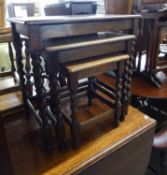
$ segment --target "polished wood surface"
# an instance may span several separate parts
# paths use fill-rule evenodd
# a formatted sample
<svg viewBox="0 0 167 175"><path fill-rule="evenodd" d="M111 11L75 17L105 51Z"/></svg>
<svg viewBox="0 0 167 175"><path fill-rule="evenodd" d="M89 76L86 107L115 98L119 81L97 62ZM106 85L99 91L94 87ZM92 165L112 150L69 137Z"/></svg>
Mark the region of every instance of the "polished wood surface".
<svg viewBox="0 0 167 175"><path fill-rule="evenodd" d="M135 76L135 74L132 78L131 91L133 95L141 97L147 97L157 99L167 99L167 78L164 74L160 73L161 80L163 83L162 87L161 88L157 88L149 79L143 76ZM113 85L113 80L110 75L103 74L98 77L107 83Z"/></svg>
<svg viewBox="0 0 167 175"><path fill-rule="evenodd" d="M106 171L107 175L109 175L113 171L119 175L122 175L122 168L126 175L139 175L143 174L148 162L150 152L152 143L155 123L156 122L130 106L128 114L124 122L121 123L119 128L115 128L111 119L110 116L105 119L109 122L103 121L99 124L89 128L81 135L81 144L80 148L74 151L71 147L70 142L69 142L67 150L63 152L58 151L57 143L54 146L55 148L53 152L49 154L44 153L41 149L41 140L37 123L33 118L25 118L25 113L21 110L17 111L18 108L22 108L23 102L21 92L17 92L6 95L0 97L0 112L11 118L15 112L18 118L5 124L5 130L7 137L8 145L6 145L9 149L4 156L5 160L7 160L7 166L11 165L10 162L10 158L12 162L15 175L50 175L73 174L101 174L102 170L97 170L102 166L106 166L107 164ZM95 100L91 108L87 108L87 99L80 98L79 102L80 106L78 111L79 119L80 121L84 121L107 110L109 107L97 100ZM140 145L138 151L136 151L136 145ZM65 111L69 111L68 107L64 106ZM129 152L130 149L131 155L123 154ZM107 76L106 80L109 81L110 77ZM69 134L67 134L67 140L69 140ZM57 142L53 136L53 142ZM8 151L10 151L10 157L6 159L9 155ZM133 161L134 162L133 169L131 166ZM4 167L0 168L1 172L3 171ZM5 111L9 111L12 113L5 113ZM121 166L118 162L122 161ZM69 129L67 128L67 133L69 133ZM8 171L12 170L10 166ZM7 149L0 147L0 149ZM108 161L108 156L110 157ZM131 167L129 171L129 166Z"/></svg>
<svg viewBox="0 0 167 175"><path fill-rule="evenodd" d="M129 111L128 117L126 118L125 122L122 123L120 127L112 130L104 134L100 137L98 137L94 140L93 140L88 143L75 153L72 153L72 156L68 158L65 162L59 163L57 167L53 168L47 172L43 173L44 175L59 174L74 174L78 171L82 169L86 166L89 166L111 152L115 151L118 147L122 145L122 146L134 138L142 132L148 127L151 127L148 125L155 125L154 121L151 118L151 120L146 117L143 118L143 114L142 114L131 107ZM129 124L133 122L133 125ZM125 132L121 132L122 129Z"/></svg>
<svg viewBox="0 0 167 175"><path fill-rule="evenodd" d="M7 136L12 160L14 169L16 175L22 175L20 174L29 175L53 175L82 174L82 170L86 174L88 173L84 171L95 165L109 155L115 155L115 153L119 153L119 156L113 157L117 166L113 166L114 162L113 163L109 162L109 170L108 174L114 170L120 175L124 169L126 175L134 175L133 172L137 175L141 175L144 171L147 165L149 157L150 149L152 144L155 121L151 119L134 108L130 107L128 115L125 121L121 124L119 128L113 128L111 131L112 122L105 122L95 126L82 134L81 145L79 149L75 151L68 144L68 149L63 153L62 153L56 149L51 154L47 155L39 148L40 142L38 133L36 131L36 122L22 118L22 119L13 122L6 125ZM80 110L80 118L88 118L105 110L106 110L106 106L98 101L95 102L91 109L88 109L84 104L83 99L81 99L80 104L84 105L84 109ZM134 142L135 145L131 144L135 139L140 140L140 142ZM127 145L132 145L127 150L123 150ZM138 151L136 151L136 145L140 145ZM124 153L129 152L130 150L131 154L124 155ZM133 161L134 163L132 168L131 166ZM144 136L146 132L148 136ZM95 172L92 174L99 174ZM121 164L117 163L121 161ZM118 158L116 162L116 158Z"/></svg>
<svg viewBox="0 0 167 175"><path fill-rule="evenodd" d="M165 75L161 72L160 72L158 77L159 77L160 81L161 79L162 84L161 88L156 87L148 78L141 76L134 76L132 80L132 84L131 89L133 95L143 97L147 97L155 99L167 99L167 79L166 75Z"/></svg>
<svg viewBox="0 0 167 175"><path fill-rule="evenodd" d="M129 55L127 54L125 54L123 55L103 57L101 59L100 57L96 59L92 59L88 62L89 61L80 61L76 63L72 62L66 64L66 69L71 73L82 71L88 71L90 69L96 68L98 69L100 65L105 65L118 62L123 60L127 60L129 59Z"/></svg>

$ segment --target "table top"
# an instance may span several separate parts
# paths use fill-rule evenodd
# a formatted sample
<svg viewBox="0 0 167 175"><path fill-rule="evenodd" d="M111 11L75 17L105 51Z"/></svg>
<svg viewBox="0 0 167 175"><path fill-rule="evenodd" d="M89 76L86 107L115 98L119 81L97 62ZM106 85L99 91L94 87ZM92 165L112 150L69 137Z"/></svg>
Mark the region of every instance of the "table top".
<svg viewBox="0 0 167 175"><path fill-rule="evenodd" d="M155 125L155 121L137 110L136 108L130 107L129 109L129 113L125 121L121 123L119 127L108 131L108 132L103 133L103 135L92 140L83 146L82 146L76 151L69 152L67 157L66 155L66 161L63 161L64 159L52 168L44 173L42 174L44 175L59 174L66 174L66 175L75 173L82 169L83 168L97 161L101 158L115 150L121 146L129 142L135 138L136 136L145 131L149 128L153 127ZM95 130L90 134L94 135L92 134L97 131ZM57 157L58 159L61 157ZM100 131L99 129L98 132Z"/></svg>
<svg viewBox="0 0 167 175"><path fill-rule="evenodd" d="M164 73L160 72L159 74L158 72L158 76L159 80L163 83L162 84L161 88L156 87L151 81L152 80L147 80L149 79L145 77L141 75L142 76L135 76L132 78L132 82L131 89L133 95L142 97L146 97L156 99L167 99L167 77Z"/></svg>
<svg viewBox="0 0 167 175"><path fill-rule="evenodd" d="M160 72L159 71L158 76L162 84L161 88L156 87L154 83L152 83L150 79L145 77L146 76L140 75L135 75L132 77L131 90L132 94L136 96L142 97L146 97L154 99L167 99L167 77L164 73ZM110 75L106 75L105 74L98 76L99 79L104 81L106 84L110 85L114 85L114 80Z"/></svg>
<svg viewBox="0 0 167 175"><path fill-rule="evenodd" d="M71 16L47 16L41 17L43 16L38 17L34 17L18 18L9 18L8 21L14 23L27 24L25 25L32 24L44 24L53 23L55 24L76 22L89 22L105 20L127 19L140 18L141 18L141 15L75 15L77 16L73 15L74 16L69 15Z"/></svg>

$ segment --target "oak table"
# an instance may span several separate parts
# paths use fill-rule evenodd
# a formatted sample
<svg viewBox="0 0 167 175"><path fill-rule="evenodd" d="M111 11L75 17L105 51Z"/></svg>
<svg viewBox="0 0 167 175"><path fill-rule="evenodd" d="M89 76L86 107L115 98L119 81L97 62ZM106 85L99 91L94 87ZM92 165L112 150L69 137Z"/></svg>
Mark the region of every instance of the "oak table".
<svg viewBox="0 0 167 175"><path fill-rule="evenodd" d="M151 150L156 122L133 107L129 107L129 112L124 122L122 122L118 128L114 128L113 122L104 122L84 132L81 138L81 143L80 148L74 151L70 146L65 152L61 152L56 149L50 154L48 155L39 149L38 137L33 135L34 129L32 126L32 122L29 123L25 118L18 122L14 121L13 125L10 123L7 134L11 157L15 174L16 175L24 174L25 175L69 175L74 174L99 175L103 174L108 175L122 175L122 171L124 175L143 175L147 167ZM85 111L79 115L83 116L85 112L90 115L91 111L95 113L99 112L105 109L103 104L97 101L92 110ZM27 140L30 136L32 137L31 141ZM16 134L18 136L14 139Z"/></svg>
<svg viewBox="0 0 167 175"><path fill-rule="evenodd" d="M44 50L44 46L46 41L50 39L73 36L84 35L92 33L100 32L113 31L129 31L132 33L137 35L137 27L138 19L142 17L139 15L83 15L79 16L66 16L44 17L37 17L17 18L13 18L9 19L12 27L13 39L16 52L17 61L17 65L20 78L20 85L22 90L24 103L28 113L30 111L34 115L38 122L41 128L43 133L47 133L48 125L48 118L56 124L56 117L54 116L48 101L48 95L47 91L45 87L45 80L48 78L44 69L41 63L41 55ZM39 112L37 113L31 101L31 96L28 94L32 94L27 87L29 82L26 78L27 77L27 72L25 72L24 67L22 60L23 59L22 52L22 46L20 34L28 38L30 53L32 60L32 72L35 86L36 98L37 103L36 108ZM47 139L48 141L47 137L43 136ZM68 55L65 56L68 58ZM62 122L58 122L59 124Z"/></svg>
<svg viewBox="0 0 167 175"><path fill-rule="evenodd" d="M149 115L157 120L158 124L158 125L166 121L167 113L166 107L167 103L167 79L166 75L162 72L159 72L157 75L158 79L162 82L162 84L161 88L156 87L154 84L145 77L143 76L134 76L132 79L132 84L131 89L133 97L132 104L134 106L141 109L142 111L148 115Z"/></svg>

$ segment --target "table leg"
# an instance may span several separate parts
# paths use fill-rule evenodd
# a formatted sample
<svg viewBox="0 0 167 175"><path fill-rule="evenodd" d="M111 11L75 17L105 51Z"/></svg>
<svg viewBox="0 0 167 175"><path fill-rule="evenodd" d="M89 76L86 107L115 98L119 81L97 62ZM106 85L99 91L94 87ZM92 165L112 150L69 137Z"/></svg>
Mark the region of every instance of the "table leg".
<svg viewBox="0 0 167 175"><path fill-rule="evenodd" d="M16 25L12 24L12 27L13 41L16 53L16 57L17 69L19 75L19 79L20 85L22 92L23 96L23 100L27 115L29 115L29 112L28 107L26 102L27 96L25 81L26 81L25 78L24 66L22 62L23 58L22 53L22 42L20 36L16 31L15 26Z"/></svg>
<svg viewBox="0 0 167 175"><path fill-rule="evenodd" d="M62 113L61 108L60 96L60 92L62 84L62 83L59 76L60 75L58 69L58 63L53 63L52 58L56 56L48 53L47 52L45 60L46 66L46 74L48 74L49 78L50 96L50 104L51 110L53 114L57 121L55 124L55 122L53 123L56 130L56 134L58 138L59 143L59 147L62 151L63 150L66 148L65 137L65 124ZM51 62L50 60L51 57ZM63 76L62 78L64 78Z"/></svg>
<svg viewBox="0 0 167 175"><path fill-rule="evenodd" d="M59 142L59 146L61 150L64 150L66 146L65 139L65 130L64 123L65 125L63 118L61 110L60 94L60 90L61 88L59 82L59 80L57 76L58 73L54 73L56 74L50 74L50 80L51 96L51 108L53 112L54 116L55 114L57 119L57 124L55 128L56 128L56 132Z"/></svg>
<svg viewBox="0 0 167 175"><path fill-rule="evenodd" d="M47 97L46 90L44 86L44 78L42 74L43 74L43 68L41 65L41 56L40 58L41 53L38 51L34 51L34 53L32 53L32 58L33 72L35 83L36 92L37 96L37 107L39 110L39 114L42 120L43 124L42 128L41 129L42 137L44 145L45 150L47 151L51 151L52 149L52 140L51 135L52 135L50 126L48 122L49 119L48 114L48 102Z"/></svg>
<svg viewBox="0 0 167 175"><path fill-rule="evenodd" d="M88 93L88 106L91 106L92 104L93 95L92 95L90 90L93 89L94 89L93 81L94 77L89 77L88 80L88 91L87 89Z"/></svg>
<svg viewBox="0 0 167 175"><path fill-rule="evenodd" d="M72 119L71 126L71 133L73 140L73 144L72 142L74 149L78 147L79 145L79 134L80 130L79 128L79 124L76 117L77 107L77 94L78 80L76 76L74 75L70 75L70 77L68 79L70 94L70 104L71 114L70 118Z"/></svg>
<svg viewBox="0 0 167 175"><path fill-rule="evenodd" d="M118 67L116 71L116 87L115 94L116 92L115 96L116 95L115 103L115 107L114 122L117 127L118 126L120 121L121 112L122 104L121 100L122 94L122 75L121 71L121 67L120 63L121 65L120 61L118 64L117 62Z"/></svg>
<svg viewBox="0 0 167 175"><path fill-rule="evenodd" d="M128 50L130 57L130 59L125 62L125 69L123 79L123 89L122 104L123 104L122 108L122 112L120 120L121 119L123 121L128 112L128 105L130 104L131 94L130 87L132 79L133 69L133 65L134 67L133 61L135 58L135 47L136 43L135 41L131 41L128 43L129 47L129 52Z"/></svg>
<svg viewBox="0 0 167 175"><path fill-rule="evenodd" d="M24 45L25 43L25 52L26 60L25 64L26 76L27 81L26 82L26 86L28 91L27 92L29 97L31 97L33 95L33 91L31 79L32 75L31 77L31 63L30 62L31 60L29 47L28 40L25 40Z"/></svg>

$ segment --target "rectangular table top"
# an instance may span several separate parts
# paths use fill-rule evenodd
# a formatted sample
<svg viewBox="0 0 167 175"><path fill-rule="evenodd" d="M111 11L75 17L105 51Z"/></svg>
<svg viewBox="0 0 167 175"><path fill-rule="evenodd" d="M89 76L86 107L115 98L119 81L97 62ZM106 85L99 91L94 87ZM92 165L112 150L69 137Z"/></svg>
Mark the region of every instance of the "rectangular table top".
<svg viewBox="0 0 167 175"><path fill-rule="evenodd" d="M7 20L13 23L19 23L27 25L31 24L45 24L52 23L56 24L64 23L81 22L89 22L105 20L107 21L111 20L126 19L141 18L141 15L75 15L71 16L47 16L41 17L43 16L35 17L17 18L11 18Z"/></svg>

